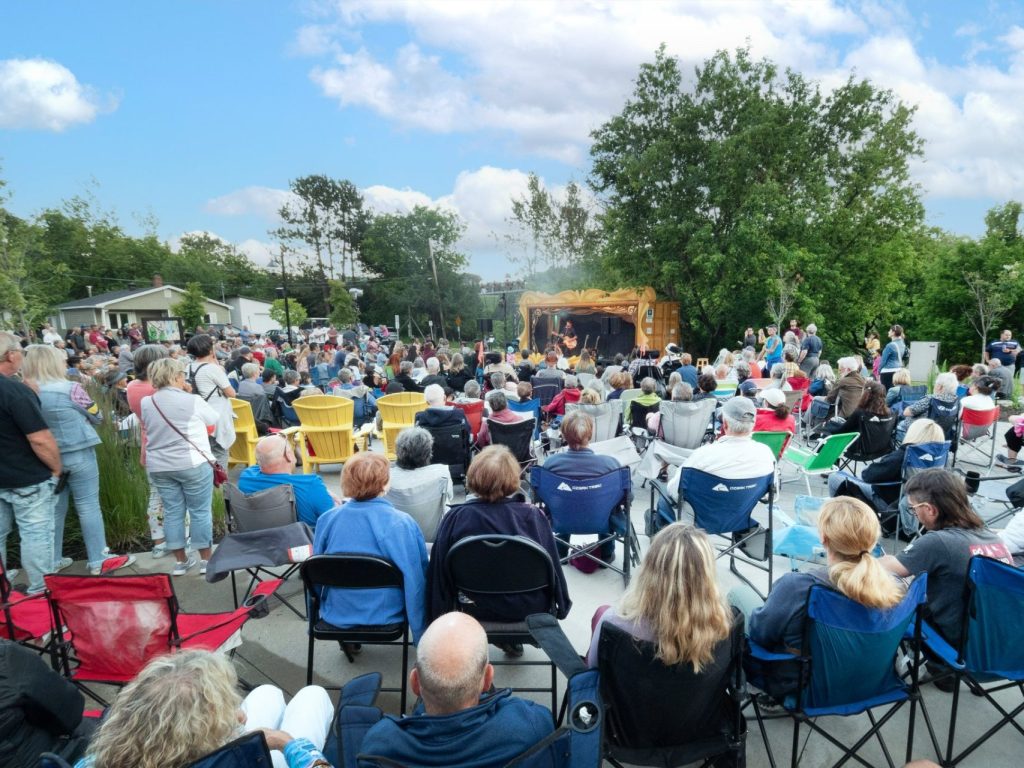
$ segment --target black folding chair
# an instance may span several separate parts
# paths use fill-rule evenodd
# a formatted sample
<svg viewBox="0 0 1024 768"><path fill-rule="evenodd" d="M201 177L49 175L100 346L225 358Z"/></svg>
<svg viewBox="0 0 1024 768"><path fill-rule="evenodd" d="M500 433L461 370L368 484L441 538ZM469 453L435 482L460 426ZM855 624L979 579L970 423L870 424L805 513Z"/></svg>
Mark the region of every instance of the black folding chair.
<svg viewBox="0 0 1024 768"><path fill-rule="evenodd" d="M351 664L355 659L345 647L349 643L381 645L401 645L402 651L401 688L382 688L383 691L401 692L401 713L406 712L408 662L410 639L408 616L403 616L402 622L380 625L361 625L349 627L336 627L321 619L321 605L326 592L333 589L346 590L364 590L395 589L402 593L404 589L404 577L400 569L391 561L378 557L360 554L340 553L314 556L301 563L300 572L304 583L309 613L308 621L309 633L306 682L312 685L315 641L320 640L333 640L340 644Z"/></svg>
<svg viewBox="0 0 1024 768"><path fill-rule="evenodd" d="M897 422L896 416L880 416L874 415L862 421L858 438L840 459L838 466L840 470L852 468L855 474L857 464L873 461L886 455L893 450L893 436Z"/></svg>
<svg viewBox="0 0 1024 768"><path fill-rule="evenodd" d="M559 377L532 376L530 380L533 390L533 397L540 400L540 404L542 408L548 405L563 388L563 379Z"/></svg>
<svg viewBox="0 0 1024 768"><path fill-rule="evenodd" d="M504 445L510 450L520 466L522 474L536 463L536 459L532 452L533 436L535 429L535 420L530 418L511 423L500 422L493 419L487 419L488 428L492 445Z"/></svg>
<svg viewBox="0 0 1024 768"><path fill-rule="evenodd" d="M537 645L526 622L527 615L538 613L557 614L556 593L556 577L551 559L546 550L535 542L522 536L488 534L468 537L457 541L447 553L443 563L445 577L449 582L448 594L455 596L448 609L465 612L477 618L487 634L489 643L499 646L519 643ZM525 687L512 689L523 692L550 692L553 718L557 710L557 677L555 665L551 661L504 660L491 662L495 665L550 666L552 684L548 687ZM531 607L520 616L507 616L507 604L502 598L514 597Z"/></svg>
<svg viewBox="0 0 1024 768"><path fill-rule="evenodd" d="M432 427L427 430L433 436L432 463L447 465L453 482L463 483L470 461L470 434L464 425L453 424L448 426Z"/></svg>

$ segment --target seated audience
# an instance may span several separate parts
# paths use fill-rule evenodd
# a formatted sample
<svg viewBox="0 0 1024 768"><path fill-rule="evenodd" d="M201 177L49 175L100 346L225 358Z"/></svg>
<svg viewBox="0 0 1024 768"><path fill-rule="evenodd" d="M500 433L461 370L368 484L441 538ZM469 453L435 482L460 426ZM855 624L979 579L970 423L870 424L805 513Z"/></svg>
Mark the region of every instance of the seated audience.
<svg viewBox="0 0 1024 768"><path fill-rule="evenodd" d="M1024 460L1019 459L1018 455L1024 441L1024 415L1011 415L1008 419L1011 425L1004 436L1006 444L1006 454L998 453L995 461L1001 466L1011 471L1019 472L1024 465Z"/></svg>
<svg viewBox="0 0 1024 768"><path fill-rule="evenodd" d="M992 357L989 363L989 376L997 381L999 386L995 389L997 397L1004 397L1008 398L1012 397L1014 381L1014 372L1012 367L1008 367L1001 362L998 357Z"/></svg>
<svg viewBox="0 0 1024 768"><path fill-rule="evenodd" d="M529 380L521 380L516 387L516 393L518 402L524 403L532 399L533 395L533 387Z"/></svg>
<svg viewBox="0 0 1024 768"><path fill-rule="evenodd" d="M795 419L786 402L785 394L779 389L766 389L762 395L762 406L757 409L753 432L772 431L787 432L791 435L796 433Z"/></svg>
<svg viewBox="0 0 1024 768"><path fill-rule="evenodd" d="M291 484L294 489L297 519L315 529L319 518L338 504L339 500L330 493L319 474L293 474L296 464L296 457L292 441L279 434L261 437L255 448L257 466L246 467L238 477L238 488L242 493L251 494L283 484Z"/></svg>
<svg viewBox="0 0 1024 768"><path fill-rule="evenodd" d="M511 695L510 689L493 689L494 669L488 661L487 636L478 622L462 613L448 613L433 621L418 646L416 663L409 676L409 684L414 694L422 698L424 712L407 717L386 716L367 732L359 749L360 754L388 760L389 764L431 767L504 765L548 736L553 730L551 713L541 705Z"/></svg>
<svg viewBox="0 0 1024 768"><path fill-rule="evenodd" d="M583 373L596 374L596 367L588 350L584 349L581 353L578 361L575 367L575 372L577 375Z"/></svg>
<svg viewBox="0 0 1024 768"><path fill-rule="evenodd" d="M864 386L861 398L857 406L847 418L838 417L834 418L827 423L824 430L826 434L860 433L867 422L873 419L891 419L891 413L885 402L885 390L880 383L872 380L867 382Z"/></svg>
<svg viewBox="0 0 1024 768"><path fill-rule="evenodd" d="M839 374L835 384L826 396L827 402L836 404L836 416L847 417L855 411L862 398L865 381L855 357L841 357L838 362Z"/></svg>
<svg viewBox="0 0 1024 768"><path fill-rule="evenodd" d="M640 381L641 394L635 398L627 402L624 408L623 419L625 424L633 426L632 415L632 407L634 403L641 406L652 406L661 402L661 398L657 391L657 383L653 377L646 377Z"/></svg>
<svg viewBox="0 0 1024 768"><path fill-rule="evenodd" d="M688 402L693 400L693 392L689 384L680 382L670 387L671 402ZM661 414L660 411L647 414L647 428L650 433L656 435L660 432Z"/></svg>
<svg viewBox="0 0 1024 768"><path fill-rule="evenodd" d="M158 768L189 765L234 740L243 732L263 730L275 768L306 768L317 765L328 765L321 751L333 718L333 705L325 690L315 685L302 688L285 707L283 693L275 686L263 685L251 691L243 701L239 694L239 680L230 659L224 655L203 650L187 650L155 658L119 694L105 714L85 757L75 768Z"/></svg>
<svg viewBox="0 0 1024 768"><path fill-rule="evenodd" d="M403 360L400 364L398 373L393 377L393 382L402 387L401 391L410 392L423 392L423 389L412 375L414 368L413 362L409 360Z"/></svg>
<svg viewBox="0 0 1024 768"><path fill-rule="evenodd" d="M263 387L257 380L259 373L259 366L255 363L246 363L242 365L240 370L242 378L237 391L237 396L241 398L255 397L266 394Z"/></svg>
<svg viewBox="0 0 1024 768"><path fill-rule="evenodd" d="M460 409L447 405L444 389L440 385L432 384L427 386L424 392L427 408L415 415L415 425L426 428L437 428L462 425L468 435L472 433L468 420L464 412Z"/></svg>
<svg viewBox="0 0 1024 768"><path fill-rule="evenodd" d="M456 398L456 402L463 403L472 403L480 400L481 390L480 384L474 379L470 379L465 384L461 395Z"/></svg>
<svg viewBox="0 0 1024 768"><path fill-rule="evenodd" d="M815 397L819 396L824 397L829 394L836 381L835 374L830 363L826 361L820 362L815 370L813 380L808 388L808 393Z"/></svg>
<svg viewBox="0 0 1024 768"><path fill-rule="evenodd" d="M563 389L557 393L551 401L543 410L550 415L561 416L565 416L565 405L568 403L578 403L581 395L576 376L570 375L565 375Z"/></svg>
<svg viewBox="0 0 1024 768"><path fill-rule="evenodd" d="M261 386L262 391L268 399L273 399L278 388L279 383L277 374L270 370L264 369L262 376L263 382Z"/></svg>
<svg viewBox="0 0 1024 768"><path fill-rule="evenodd" d="M388 559L402 571L404 578L404 596L391 589L369 590L326 590L321 608L322 620L336 627L395 624L407 617L415 642L422 634L426 624L424 615L427 554L423 535L417 523L408 515L397 510L383 496L389 487L389 464L385 457L377 453L359 452L345 463L342 475L342 492L350 500L323 515L318 523L314 543L314 554L346 553L372 555Z"/></svg>
<svg viewBox="0 0 1024 768"><path fill-rule="evenodd" d="M886 404L892 409L896 409L902 401L902 387L912 385L912 380L909 369L905 368L901 368L893 374L893 385L886 394Z"/></svg>
<svg viewBox="0 0 1024 768"><path fill-rule="evenodd" d="M612 388L607 397L608 401L619 399L624 391L630 388L632 384L632 379L627 372L620 370L611 375L608 381L609 386Z"/></svg>
<svg viewBox="0 0 1024 768"><path fill-rule="evenodd" d="M447 385L456 392L460 393L464 391L465 384L473 378L472 373L466 366L462 354L457 353L452 356L451 366L447 373Z"/></svg>
<svg viewBox="0 0 1024 768"><path fill-rule="evenodd" d="M695 402L709 398L714 398L717 387L717 381L712 374L703 373L697 378L698 385L693 393L692 400Z"/></svg>
<svg viewBox="0 0 1024 768"><path fill-rule="evenodd" d="M504 390L495 389L488 393L486 400L490 412L488 418L482 420L480 430L476 440L476 446L483 447L490 444L490 436L488 423L489 419L508 424L520 422L529 415L513 411L508 406L508 399Z"/></svg>
<svg viewBox="0 0 1024 768"><path fill-rule="evenodd" d="M595 389L587 387L582 390L579 402L582 405L597 405L603 403L603 397L602 393Z"/></svg>
<svg viewBox="0 0 1024 768"><path fill-rule="evenodd" d="M964 593L968 563L972 556L981 554L1012 565L1013 561L1010 552L997 533L986 528L984 523L970 505L964 480L950 471L942 469L929 469L916 474L906 483L904 491L910 508L927 533L907 546L899 555L882 557L882 565L891 572L904 578L928 572L926 618L948 642L957 643L961 636Z"/></svg>
<svg viewBox="0 0 1024 768"><path fill-rule="evenodd" d="M553 349L549 349L545 354L545 358L538 367L537 373L535 375L540 378L562 378L566 375L559 366L560 361L558 353Z"/></svg>
<svg viewBox="0 0 1024 768"><path fill-rule="evenodd" d="M425 364L426 374L419 382L420 386L424 388L433 384L440 385L442 389L448 385L448 381L441 371L441 360L434 356L427 359Z"/></svg>
<svg viewBox="0 0 1024 768"><path fill-rule="evenodd" d="M969 394L961 400L961 408L964 410L989 411L996 407L995 400L999 386L999 381L987 375L975 379L969 388Z"/></svg>
<svg viewBox="0 0 1024 768"><path fill-rule="evenodd" d="M932 394L921 398L904 408L901 415L907 419L915 419L928 413L933 401L937 401L942 404L949 405L956 402L958 385L955 375L951 372L939 374L935 380ZM909 379L909 372L904 374L905 369L901 369L893 375L894 386L898 382L896 377ZM887 402L889 402L889 397L894 391L898 394L902 386L895 386L888 391ZM899 397L896 402L898 405Z"/></svg>
<svg viewBox="0 0 1024 768"><path fill-rule="evenodd" d="M746 585L734 589L729 596L730 601L748 615L748 634L751 639L771 652L797 654L804 644L803 631L808 593L815 584L833 588L852 600L869 608L886 609L900 603L905 592L903 585L889 574L872 554L881 534L877 517L871 509L861 501L847 497L837 497L826 502L821 509L818 521L819 534L828 559L828 567L786 573L777 580L763 605L755 592ZM751 681L775 699L780 699L796 690L798 672L789 665L777 664L768 668L763 678L751 671Z"/></svg>
<svg viewBox="0 0 1024 768"><path fill-rule="evenodd" d="M454 595L444 572L445 557L452 546L466 537L487 534L518 535L534 541L547 551L553 562L557 581L555 588L558 618L565 618L572 607L550 523L540 509L527 502L521 492L519 464L505 446L487 446L473 459L466 477L467 500L463 503L453 506L441 521L436 534L427 574L428 588L428 615L434 619L449 610L457 603L461 609L483 620L519 621L531 613L548 611L546 596L533 594L503 595Z"/></svg>
<svg viewBox="0 0 1024 768"><path fill-rule="evenodd" d="M433 437L427 430L415 426L401 431L395 441L396 466L391 469L389 486L390 490L407 490L417 488L432 480L445 482L445 503L449 505L454 495L453 484L448 465L432 463Z"/></svg>

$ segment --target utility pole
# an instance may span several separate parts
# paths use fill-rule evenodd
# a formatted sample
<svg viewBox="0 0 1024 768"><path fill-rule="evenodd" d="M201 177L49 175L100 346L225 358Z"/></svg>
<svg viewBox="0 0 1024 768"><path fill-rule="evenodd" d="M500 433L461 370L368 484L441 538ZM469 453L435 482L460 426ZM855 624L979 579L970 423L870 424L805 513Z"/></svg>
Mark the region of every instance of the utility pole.
<svg viewBox="0 0 1024 768"><path fill-rule="evenodd" d="M437 273L436 263L433 252L431 242L428 237L427 243L428 253L430 258L437 296L438 302L438 309L441 325L441 336L446 336L445 329L445 325L441 295Z"/></svg>
<svg viewBox="0 0 1024 768"><path fill-rule="evenodd" d="M289 345L293 345L292 329L290 319L290 311L287 288L287 276L285 266L285 248L281 244L279 252L281 265L282 285L280 292L284 302L287 338Z"/></svg>

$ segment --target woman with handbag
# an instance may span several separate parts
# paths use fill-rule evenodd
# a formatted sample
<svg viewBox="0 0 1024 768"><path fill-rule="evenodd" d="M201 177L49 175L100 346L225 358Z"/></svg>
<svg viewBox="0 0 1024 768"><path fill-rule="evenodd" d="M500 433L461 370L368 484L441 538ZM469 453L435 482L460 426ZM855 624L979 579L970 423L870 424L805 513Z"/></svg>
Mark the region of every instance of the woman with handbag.
<svg viewBox="0 0 1024 768"><path fill-rule="evenodd" d="M164 529L167 547L174 554L176 561L172 574L180 577L199 564L199 573L204 575L212 544L212 497L216 473L223 479L223 469L214 461L209 450L209 433L218 423L220 414L200 397L191 394L185 376L185 365L180 361L166 357L154 362L149 366L148 377L156 392L142 401L142 419L147 433L147 469L164 505ZM185 513L190 517L192 546L199 551L200 560L185 551Z"/></svg>

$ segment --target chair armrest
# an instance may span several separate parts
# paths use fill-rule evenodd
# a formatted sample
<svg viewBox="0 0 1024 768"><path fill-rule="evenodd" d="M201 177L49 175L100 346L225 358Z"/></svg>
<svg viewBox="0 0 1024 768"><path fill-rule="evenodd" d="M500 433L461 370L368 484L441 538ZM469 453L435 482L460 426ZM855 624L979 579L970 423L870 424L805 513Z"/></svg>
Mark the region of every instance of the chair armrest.
<svg viewBox="0 0 1024 768"><path fill-rule="evenodd" d="M798 661L799 657L793 654L787 653L778 653L769 651L752 640L747 636L746 643L752 657L764 661L770 661L789 662Z"/></svg>
<svg viewBox="0 0 1024 768"><path fill-rule="evenodd" d="M587 665L574 649L554 616L546 613L531 614L526 618L526 622L533 637L552 662L567 679L587 669Z"/></svg>
<svg viewBox="0 0 1024 768"><path fill-rule="evenodd" d="M269 612L267 605L267 599L283 583L283 579L269 579L259 583L253 593L242 606L228 613L219 614L224 618L220 622L207 626L188 635L181 636L177 639L180 644L199 636L236 622L244 617L256 619L265 617Z"/></svg>
<svg viewBox="0 0 1024 768"><path fill-rule="evenodd" d="M650 486L652 494L656 493L663 499L674 507L675 503L670 496L667 483L655 479L650 481Z"/></svg>
<svg viewBox="0 0 1024 768"><path fill-rule="evenodd" d="M282 435L287 437L298 433L302 431L302 426L292 426L279 430L276 434Z"/></svg>
<svg viewBox="0 0 1024 768"><path fill-rule="evenodd" d="M5 602L0 602L0 609L7 609L23 603L38 599L46 599L47 591L37 593L28 595L23 595Z"/></svg>
<svg viewBox="0 0 1024 768"><path fill-rule="evenodd" d="M792 445L788 445L781 458L792 463L801 464L805 462L816 454L812 451L808 451Z"/></svg>
<svg viewBox="0 0 1024 768"><path fill-rule="evenodd" d="M959 662L957 650L944 639L935 628L923 620L921 626L921 639L925 647L949 667L959 670L965 670L965 665ZM905 638L912 640L914 636L913 622L908 626Z"/></svg>

